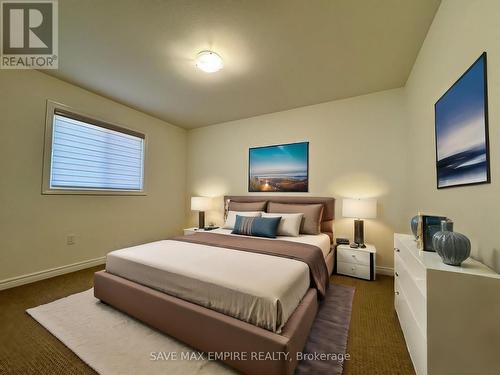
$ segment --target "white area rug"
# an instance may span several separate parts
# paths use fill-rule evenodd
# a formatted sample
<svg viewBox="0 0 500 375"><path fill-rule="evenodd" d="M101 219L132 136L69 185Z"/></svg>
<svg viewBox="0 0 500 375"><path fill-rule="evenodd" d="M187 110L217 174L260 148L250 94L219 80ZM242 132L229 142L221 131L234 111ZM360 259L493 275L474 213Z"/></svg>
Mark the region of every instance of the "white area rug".
<svg viewBox="0 0 500 375"><path fill-rule="evenodd" d="M84 292L72 295L54 302L27 310L28 313L81 358L86 363L96 371L103 375L128 374L132 375L143 374L182 374L217 375L234 374L236 373L219 362L211 361L205 359L197 360L198 352L169 337L110 307L99 302L93 295L93 289ZM190 356L190 360L181 357Z"/></svg>
<svg viewBox="0 0 500 375"><path fill-rule="evenodd" d="M93 295L93 289L27 310L30 315L61 341L87 364L102 375L129 374L208 375L215 374L222 375L237 373L219 362L204 358L199 359L200 353L128 316L98 301ZM346 354L347 342L354 288L346 285L331 284L321 304L303 352L304 354L327 353L342 356ZM343 358L323 360L311 359L300 361L294 375L340 375L343 371Z"/></svg>

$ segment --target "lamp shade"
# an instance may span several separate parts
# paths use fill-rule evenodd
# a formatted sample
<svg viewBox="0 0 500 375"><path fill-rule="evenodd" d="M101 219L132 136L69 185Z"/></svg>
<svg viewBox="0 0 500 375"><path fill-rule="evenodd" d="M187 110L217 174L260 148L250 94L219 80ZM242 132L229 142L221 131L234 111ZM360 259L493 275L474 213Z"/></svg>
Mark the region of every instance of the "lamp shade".
<svg viewBox="0 0 500 375"><path fill-rule="evenodd" d="M211 198L207 197L191 197L191 210L196 211L206 211L210 209L211 207Z"/></svg>
<svg viewBox="0 0 500 375"><path fill-rule="evenodd" d="M377 199L343 199L343 206L342 213L343 217L356 218L361 219L365 219L376 218L377 210Z"/></svg>

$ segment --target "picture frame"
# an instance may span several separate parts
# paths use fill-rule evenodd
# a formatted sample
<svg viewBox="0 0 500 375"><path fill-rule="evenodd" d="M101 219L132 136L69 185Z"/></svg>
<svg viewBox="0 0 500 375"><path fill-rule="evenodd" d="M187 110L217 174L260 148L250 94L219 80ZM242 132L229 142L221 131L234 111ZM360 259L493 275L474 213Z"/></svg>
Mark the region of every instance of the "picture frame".
<svg viewBox="0 0 500 375"><path fill-rule="evenodd" d="M292 143L264 146L249 148L248 167L248 192L277 192L281 193L294 192L309 192L309 142L297 142Z"/></svg>
<svg viewBox="0 0 500 375"><path fill-rule="evenodd" d="M441 216L422 215L422 230L423 250L426 251L436 252L433 246L432 239L435 233L441 230L441 221L447 219L447 217Z"/></svg>
<svg viewBox="0 0 500 375"><path fill-rule="evenodd" d="M487 54L485 51L439 99L435 104L435 139L436 161L436 183L437 189L491 183L489 143L487 68Z"/></svg>

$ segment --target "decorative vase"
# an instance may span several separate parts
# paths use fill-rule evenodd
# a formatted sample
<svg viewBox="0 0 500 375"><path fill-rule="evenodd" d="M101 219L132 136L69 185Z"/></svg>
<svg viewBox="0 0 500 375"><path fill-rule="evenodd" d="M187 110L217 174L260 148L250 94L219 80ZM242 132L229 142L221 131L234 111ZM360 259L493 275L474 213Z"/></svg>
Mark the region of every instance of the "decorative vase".
<svg viewBox="0 0 500 375"><path fill-rule="evenodd" d="M435 233L432 239L433 247L442 259L443 263L448 264L446 265L460 266L463 261L467 259L470 255L471 246L470 241L465 235L455 232L453 232L453 222L450 220L443 220L441 223L441 231Z"/></svg>
<svg viewBox="0 0 500 375"><path fill-rule="evenodd" d="M410 224L411 230L416 240L418 236L418 234L417 230L418 230L419 215L416 215L411 219Z"/></svg>

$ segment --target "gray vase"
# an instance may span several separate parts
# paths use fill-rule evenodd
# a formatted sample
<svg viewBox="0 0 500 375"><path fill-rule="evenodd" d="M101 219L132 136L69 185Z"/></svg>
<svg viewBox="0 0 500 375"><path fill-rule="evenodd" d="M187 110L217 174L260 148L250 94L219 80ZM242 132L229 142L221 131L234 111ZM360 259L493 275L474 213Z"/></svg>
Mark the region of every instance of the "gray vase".
<svg viewBox="0 0 500 375"><path fill-rule="evenodd" d="M453 231L453 222L449 220L443 220L441 223L441 231L435 233L432 239L433 247L440 256L445 264L449 265L458 266L470 256L471 245L469 239L464 235Z"/></svg>
<svg viewBox="0 0 500 375"><path fill-rule="evenodd" d="M418 228L419 216L415 216L411 219L410 224L411 230L416 239L417 237L417 232Z"/></svg>

